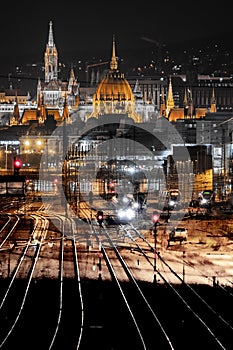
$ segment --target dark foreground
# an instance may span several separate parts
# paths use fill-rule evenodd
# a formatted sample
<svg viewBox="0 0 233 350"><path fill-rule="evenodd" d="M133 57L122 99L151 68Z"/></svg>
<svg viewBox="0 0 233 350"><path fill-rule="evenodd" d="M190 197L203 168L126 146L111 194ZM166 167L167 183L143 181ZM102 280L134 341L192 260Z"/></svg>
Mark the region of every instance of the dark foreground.
<svg viewBox="0 0 233 350"><path fill-rule="evenodd" d="M82 304L80 300L78 283L72 280L63 280L63 286L62 301L59 294L60 290L60 281L46 280L35 280L29 288L24 307L15 326L1 348L7 350L23 349L44 350L50 349L75 350L97 349L138 350L144 348L128 310L120 293L111 282L84 280L82 286L84 312L82 337L79 344L79 338L82 321ZM166 332L176 350L190 349L217 349L221 348L211 336L187 307L177 293L187 297L194 309L199 298L189 296L182 286L177 286L174 292L169 286L154 285L149 283L141 283L140 286L158 319L160 324ZM134 310L135 319L142 330L146 345L146 349L157 349L162 350L169 349L168 343L160 332L160 327L154 328L148 306L140 315L142 305L139 296L132 292L131 287L125 284L125 290L129 299L129 304ZM233 325L232 307L233 303L232 290L223 291L221 287L196 286L191 287L197 292L220 314ZM25 289L25 281L20 280L14 288L13 294L9 294L8 299L0 310L0 342L10 330L22 300L22 293ZM9 284L9 280L0 280L0 303ZM206 312L206 319L212 328L212 313ZM228 341L226 340L226 349L233 349ZM197 312L202 315L202 307L198 306ZM224 331L220 331L223 342L225 336ZM230 335L226 330L226 338Z"/></svg>

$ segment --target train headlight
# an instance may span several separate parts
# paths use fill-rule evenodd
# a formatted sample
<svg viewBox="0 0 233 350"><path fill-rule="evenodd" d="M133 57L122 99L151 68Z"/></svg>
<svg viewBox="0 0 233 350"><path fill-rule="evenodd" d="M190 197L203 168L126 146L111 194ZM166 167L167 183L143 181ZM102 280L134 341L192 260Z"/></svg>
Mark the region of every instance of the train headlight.
<svg viewBox="0 0 233 350"><path fill-rule="evenodd" d="M135 216L135 211L133 209L129 208L125 209L121 209L117 212L119 213L117 214L120 219L128 220L132 220Z"/></svg>
<svg viewBox="0 0 233 350"><path fill-rule="evenodd" d="M118 217L121 219L125 216L125 212L123 210L119 210L118 213Z"/></svg>
<svg viewBox="0 0 233 350"><path fill-rule="evenodd" d="M138 202L134 202L133 204L133 208L135 208L135 209L139 208L139 203Z"/></svg>
<svg viewBox="0 0 233 350"><path fill-rule="evenodd" d="M134 218L135 217L135 213L134 210L133 210L130 208L129 207L126 211L126 213L125 213L127 218L130 220Z"/></svg>

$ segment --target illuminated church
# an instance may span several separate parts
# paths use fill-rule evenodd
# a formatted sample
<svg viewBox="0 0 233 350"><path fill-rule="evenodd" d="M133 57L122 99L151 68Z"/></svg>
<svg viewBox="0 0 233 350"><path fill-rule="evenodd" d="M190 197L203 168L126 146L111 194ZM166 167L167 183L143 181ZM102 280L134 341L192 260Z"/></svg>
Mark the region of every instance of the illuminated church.
<svg viewBox="0 0 233 350"><path fill-rule="evenodd" d="M48 107L58 107L62 108L66 98L69 107L77 107L78 103L79 91L79 85L75 77L73 68L71 68L70 73L69 81L67 82L60 81L58 78L58 55L53 36L52 23L50 20L49 27L49 33L48 42L46 46L46 50L44 55L45 71L45 77L44 82L38 83L38 95L42 97L45 105Z"/></svg>
<svg viewBox="0 0 233 350"><path fill-rule="evenodd" d="M52 21L49 21L49 28L48 39L44 55L44 81L38 80L37 89L37 100L35 105L25 109L21 117L17 111L17 98L10 125L29 124L33 121L43 125L48 116L53 116L58 126L66 119L70 123L78 116L84 123L91 118L98 118L102 115L126 115L136 123L146 123L151 121L155 118L162 116L166 118L171 122L175 122L182 119L197 119L205 116L206 112L216 112L216 104L213 90L211 106L209 108L205 107L195 107L193 102L191 89L185 88L183 103L182 107L176 105L174 101L171 76L167 86L160 85L161 92L157 102L141 93L139 84L136 79L134 89L119 68L116 53L115 37L113 37L112 48L112 52L109 69L99 83L93 94L89 96L89 103L81 103L80 98L80 85L77 81L72 66L68 81L61 81L58 76L59 71L58 66L58 53L54 39Z"/></svg>
<svg viewBox="0 0 233 350"><path fill-rule="evenodd" d="M69 114L78 108L79 98L79 85L75 77L73 67L71 68L68 82L59 80L58 73L58 52L54 41L52 21L49 22L49 31L48 40L44 56L45 74L44 81L39 80L37 86L37 108L25 109L20 122L22 124L26 124L36 120L39 124L43 124L47 117L47 115L52 115L58 124L62 122L67 114L67 109Z"/></svg>

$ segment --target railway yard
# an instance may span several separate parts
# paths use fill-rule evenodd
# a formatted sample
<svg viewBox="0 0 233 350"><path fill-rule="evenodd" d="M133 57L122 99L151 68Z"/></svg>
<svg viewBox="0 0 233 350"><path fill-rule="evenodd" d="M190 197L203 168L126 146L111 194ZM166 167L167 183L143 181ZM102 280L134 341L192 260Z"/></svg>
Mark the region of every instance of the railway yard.
<svg viewBox="0 0 233 350"><path fill-rule="evenodd" d="M2 330L0 337L0 348L14 350L17 343L24 349L35 349L100 349L154 349L186 349L189 338L188 349L206 349L207 344L213 349L232 349L233 322L231 309L233 294L232 290L233 278L233 220L230 213L226 214L220 209L216 209L208 216L198 216L196 212L184 216L180 224L187 228L188 236L186 241L169 242L169 233L175 222L161 219L154 236L150 216L153 211L153 206L148 206L147 215L141 214L131 223L122 225L104 225L100 227L94 218L90 220L81 220L74 215L68 215L59 209L59 204L54 201L52 205L39 199L25 202L3 202L0 220L1 225L0 258L0 326ZM90 208L82 207L83 215L87 212L90 218ZM195 337L193 329L201 336ZM98 208L98 202L93 204Z"/></svg>
<svg viewBox="0 0 233 350"><path fill-rule="evenodd" d="M188 240L181 242L173 242L168 246L169 231L172 225L163 223L163 219L157 229L156 248L158 252L157 265L162 264L159 257L169 260L183 273L190 283L203 283L211 284L211 276L214 282L218 281L227 284L231 283L227 279L231 280L233 269L233 232L231 238L231 227L233 231L233 220L229 216L224 219L218 217L205 219L185 218L181 223L188 229ZM73 240L69 226L63 237L59 229L63 218L57 214L50 221L51 211L47 213L40 201L28 206L29 210L26 214L19 210L13 210L11 214L11 220L15 221L19 220L18 226L1 250L1 278L7 278L14 269L20 254L27 244L35 222L44 220L48 226L48 231L41 245L41 254L34 272L34 278L58 278L58 267L60 244L62 239L66 250L70 254L64 262L66 266L64 270L67 278L73 278L72 259L72 246ZM155 242L150 220L144 220L140 219L133 225L121 225L117 233L114 227L104 228L115 241L122 254L134 271L136 278L142 281L152 282L154 278L153 266L148 269L148 263L138 247L138 243L147 251L153 262ZM80 263L80 272L83 278L97 279L99 272L104 280L110 280L111 276L105 266L99 271L99 258L102 254L99 247L99 243L94 234L82 233L89 228L82 222L77 222L76 247L81 256ZM104 236L104 230L99 228L94 219L92 226L100 239ZM35 237L30 243L30 250L35 251L37 241ZM2 227L8 218L6 214L1 217ZM141 237L137 237L136 231L140 232ZM158 278L158 282L163 283L163 280ZM192 271L194 265L197 272ZM26 277L22 271L22 278Z"/></svg>

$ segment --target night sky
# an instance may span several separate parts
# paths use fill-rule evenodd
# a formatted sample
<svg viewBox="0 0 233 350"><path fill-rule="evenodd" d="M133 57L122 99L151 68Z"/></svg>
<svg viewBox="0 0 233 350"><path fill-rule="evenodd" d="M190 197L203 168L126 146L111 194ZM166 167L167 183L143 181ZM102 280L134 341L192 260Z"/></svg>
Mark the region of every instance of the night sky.
<svg viewBox="0 0 233 350"><path fill-rule="evenodd" d="M0 72L2 72L1 64L8 62L18 63L27 62L42 62L44 58L44 52L48 37L49 20L53 22L54 37L60 60L67 59L77 59L82 56L100 56L109 60L113 33L115 34L117 47L117 54L124 56L126 51L141 50L153 45L154 43L140 39L143 37L169 44L179 44L185 41L200 40L222 36L233 34L233 24L232 14L229 8L229 2L223 0L215 4L213 1L169 1L137 2L117 0L112 2L104 1L89 2L85 1L69 1L63 2L43 0L35 2L23 0L16 3L6 2L1 5L1 16L0 27L1 31Z"/></svg>

